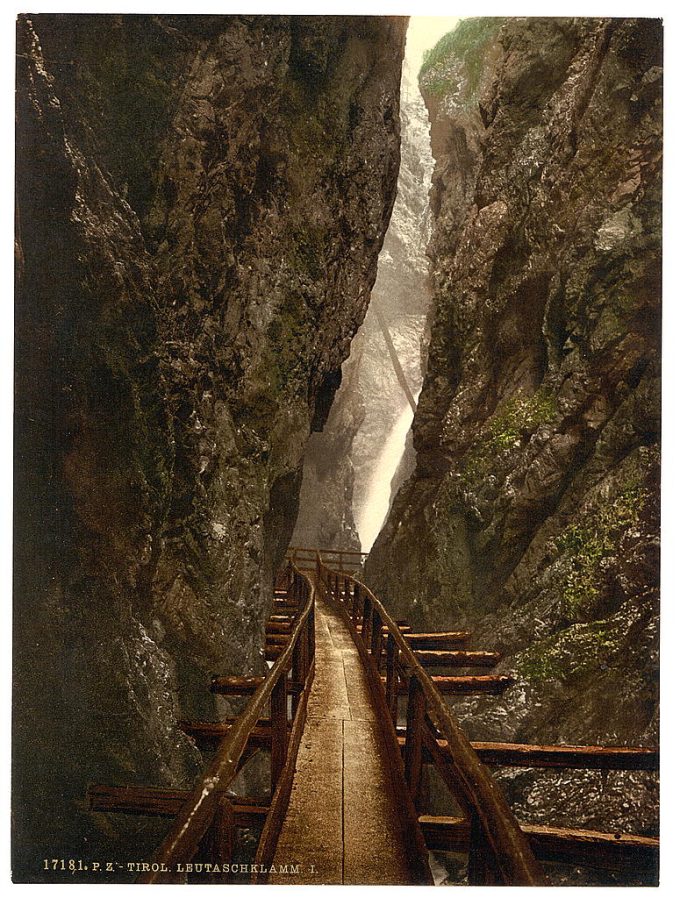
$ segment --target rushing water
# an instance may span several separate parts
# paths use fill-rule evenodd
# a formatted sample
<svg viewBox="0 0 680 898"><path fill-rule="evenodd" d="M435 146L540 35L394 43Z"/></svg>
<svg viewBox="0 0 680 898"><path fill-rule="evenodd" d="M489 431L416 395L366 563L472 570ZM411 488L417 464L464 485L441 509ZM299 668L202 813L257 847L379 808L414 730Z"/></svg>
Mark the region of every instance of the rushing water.
<svg viewBox="0 0 680 898"><path fill-rule="evenodd" d="M356 514L356 525L363 551L369 551L382 527L390 507L392 480L404 454L407 435L414 416L410 405L406 403L394 424L376 461L371 479L367 485L364 504Z"/></svg>

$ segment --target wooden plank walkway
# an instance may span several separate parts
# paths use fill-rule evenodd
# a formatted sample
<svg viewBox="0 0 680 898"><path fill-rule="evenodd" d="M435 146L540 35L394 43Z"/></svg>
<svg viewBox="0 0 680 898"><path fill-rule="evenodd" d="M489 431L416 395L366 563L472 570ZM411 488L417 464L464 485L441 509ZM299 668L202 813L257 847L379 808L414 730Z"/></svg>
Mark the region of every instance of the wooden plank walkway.
<svg viewBox="0 0 680 898"><path fill-rule="evenodd" d="M388 766L379 725L372 707L369 688L356 647L341 618L327 603L317 597L316 610L316 675L309 699L306 724L299 750L289 807L276 850L275 867L300 864L299 875L271 874L269 882L283 884L412 884L399 819L399 811L392 791Z"/></svg>

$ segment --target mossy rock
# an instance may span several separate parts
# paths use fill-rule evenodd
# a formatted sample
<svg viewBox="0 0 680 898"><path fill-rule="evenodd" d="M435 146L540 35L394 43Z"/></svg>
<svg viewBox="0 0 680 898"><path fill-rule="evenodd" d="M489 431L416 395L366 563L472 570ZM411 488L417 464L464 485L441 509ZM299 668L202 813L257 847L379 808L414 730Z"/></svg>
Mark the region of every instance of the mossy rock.
<svg viewBox="0 0 680 898"><path fill-rule="evenodd" d="M473 105L476 101L484 65L485 52L497 35L506 19L497 17L463 19L454 30L443 36L433 48L425 52L419 75L419 80L424 90L436 96L441 96L461 92L464 105Z"/></svg>
<svg viewBox="0 0 680 898"><path fill-rule="evenodd" d="M495 415L491 418L481 434L478 442L467 452L462 461L461 472L463 483L466 488L472 488L488 477L493 472L499 473L499 459L509 455L513 450L522 447L530 436L541 426L551 424L556 420L558 411L557 400L553 393L546 387L541 387L530 396L519 395L500 406Z"/></svg>
<svg viewBox="0 0 680 898"><path fill-rule="evenodd" d="M562 597L562 612L568 620L578 620L588 616L599 604L606 589L606 563L608 559L615 560L620 550L621 540L625 532L636 524L646 497L645 491L640 483L630 480L621 493L612 500L603 497L590 511L568 526L555 540L555 545L566 561Z"/></svg>
<svg viewBox="0 0 680 898"><path fill-rule="evenodd" d="M581 677L590 677L595 673L608 670L611 663L624 646L625 634L609 621L595 621L590 623L576 624L547 639L534 644L519 656L516 667L518 672L530 682L543 682L557 680L565 681Z"/></svg>

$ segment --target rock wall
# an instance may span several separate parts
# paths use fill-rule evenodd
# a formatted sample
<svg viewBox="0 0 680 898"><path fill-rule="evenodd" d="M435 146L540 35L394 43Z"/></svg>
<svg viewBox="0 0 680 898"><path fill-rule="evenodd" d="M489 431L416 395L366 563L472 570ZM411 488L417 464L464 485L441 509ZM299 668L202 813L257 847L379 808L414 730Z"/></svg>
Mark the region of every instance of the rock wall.
<svg viewBox="0 0 680 898"><path fill-rule="evenodd" d="M198 753L175 725L178 717L215 715L207 684L211 672L258 673L272 578L293 529L305 442L325 419L352 336L363 320L394 198L399 160L399 82L406 23L389 17L107 16L37 15L19 17L17 203L14 879L41 880L43 857L89 857L101 850L117 860L139 859L158 836L153 825L88 813L83 800L87 782L186 785L198 770Z"/></svg>
<svg viewBox="0 0 680 898"><path fill-rule="evenodd" d="M471 625L477 646L500 649L506 657L500 669L515 671L519 682L502 698L470 700L457 705L472 737L533 742L653 744L656 740L658 642L661 100L661 22L641 19L467 19L431 53L421 73L421 86L429 111L435 160L431 275L434 289L432 333L426 377L414 425L417 470L400 492L367 565L369 581L397 613L429 629ZM604 790L598 777L575 790L568 776L548 784L524 773L514 779L518 809L543 823L550 813L590 824L600 813L590 800ZM625 804L609 814L616 826L641 831L654 827L654 794L649 783L620 785L609 784Z"/></svg>

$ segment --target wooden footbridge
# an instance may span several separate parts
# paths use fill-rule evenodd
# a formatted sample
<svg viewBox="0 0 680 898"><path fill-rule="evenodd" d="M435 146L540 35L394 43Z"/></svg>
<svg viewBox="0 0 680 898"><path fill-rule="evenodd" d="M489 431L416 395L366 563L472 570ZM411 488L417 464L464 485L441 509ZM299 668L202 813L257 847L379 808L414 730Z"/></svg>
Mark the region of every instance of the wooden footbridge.
<svg viewBox="0 0 680 898"><path fill-rule="evenodd" d="M511 677L487 672L501 659L495 651L469 650L470 632L414 633L404 621L394 621L376 596L348 571L360 553L325 554L295 549L275 588L272 612L266 627L265 657L272 665L266 677L214 677L209 687L216 694L251 696L242 714L221 723L182 722L178 725L202 748L214 753L194 788L188 792L132 786L91 786L88 794L92 809L173 817L168 833L150 860L138 866L139 882L236 882L306 884L433 884L428 850L455 853L466 863L468 884L547 885L550 861L608 870L653 883L658 862L658 839L643 836L519 824L491 772L496 767L570 768L609 770L655 770L659 754L652 749L587 746L470 743L444 696L500 694L513 683ZM271 783L267 799L235 796L232 785L245 764L261 750L269 752ZM449 791L453 812L444 817L423 814L432 768ZM260 833L254 858L240 858L236 847L239 827Z"/></svg>

